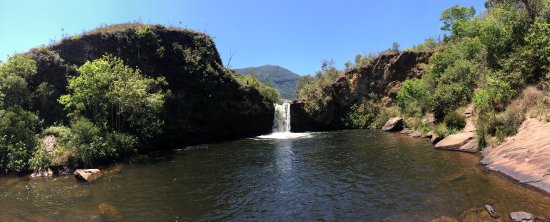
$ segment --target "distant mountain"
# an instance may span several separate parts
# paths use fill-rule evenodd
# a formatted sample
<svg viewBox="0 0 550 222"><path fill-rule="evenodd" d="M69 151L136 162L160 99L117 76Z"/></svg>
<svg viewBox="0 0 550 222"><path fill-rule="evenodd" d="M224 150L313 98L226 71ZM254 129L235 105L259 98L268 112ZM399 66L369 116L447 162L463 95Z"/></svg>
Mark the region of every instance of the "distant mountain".
<svg viewBox="0 0 550 222"><path fill-rule="evenodd" d="M237 69L234 71L243 75L252 75L256 77L261 81L273 84L280 92L282 97L286 99L295 99L296 95L295 93L297 80L300 76L285 68L279 66L271 65L266 65L258 67L252 67Z"/></svg>

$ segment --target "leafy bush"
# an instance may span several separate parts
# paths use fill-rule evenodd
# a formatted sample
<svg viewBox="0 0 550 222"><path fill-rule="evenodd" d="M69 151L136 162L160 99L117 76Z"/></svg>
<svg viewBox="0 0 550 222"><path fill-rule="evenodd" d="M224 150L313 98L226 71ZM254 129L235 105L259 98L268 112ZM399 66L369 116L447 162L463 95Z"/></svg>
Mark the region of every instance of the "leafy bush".
<svg viewBox="0 0 550 222"><path fill-rule="evenodd" d="M348 111L343 121L345 126L349 128L360 128L360 129L369 127L370 125L378 114L379 110L379 107L371 102L364 102L359 106L355 105L351 107L350 111Z"/></svg>
<svg viewBox="0 0 550 222"><path fill-rule="evenodd" d="M102 129L86 118L81 117L72 121L71 126L72 135L71 142L75 147L77 159L83 164L88 165L98 162L106 162L115 160L123 155L135 152L134 148L137 144L137 139L130 135L118 132L108 132Z"/></svg>
<svg viewBox="0 0 550 222"><path fill-rule="evenodd" d="M431 110L437 118L443 117L447 113L452 111L459 107L467 104L471 98L471 89L459 83L453 83L441 85L435 89L431 106Z"/></svg>
<svg viewBox="0 0 550 222"><path fill-rule="evenodd" d="M324 91L327 86L335 82L337 78L340 71L333 66L332 62L328 61L324 61L322 67L321 71L317 72L314 76L308 76L302 77L298 79L297 88L297 95L300 100L307 101L305 109L310 115L314 115L325 109L330 98Z"/></svg>
<svg viewBox="0 0 550 222"><path fill-rule="evenodd" d="M38 142L35 134L38 123L37 117L30 112L26 111L19 107L13 107L6 110L0 110L0 169L7 171L21 172L28 168L28 161L30 158L33 150Z"/></svg>
<svg viewBox="0 0 550 222"><path fill-rule="evenodd" d="M425 39L424 43L417 45L416 45L406 50L413 51L422 52L426 52L435 51L440 45L442 43L434 38L428 38L426 39Z"/></svg>
<svg viewBox="0 0 550 222"><path fill-rule="evenodd" d="M123 64L121 59L107 55L91 62L87 62L78 69L79 75L68 78L69 85L67 87L70 93L61 97L59 101L68 110L74 111L70 116L77 117L81 115L90 119L97 125L109 131L113 130L130 133L142 138L150 138L154 135L160 133L163 123L159 116L162 109L167 92L161 89L168 83L161 77L155 79L144 77L138 69L133 69Z"/></svg>
<svg viewBox="0 0 550 222"><path fill-rule="evenodd" d="M445 117L444 120L445 125L449 128L452 129L454 129L459 130L464 128L466 124L465 117L461 114L456 111L448 113Z"/></svg>
<svg viewBox="0 0 550 222"><path fill-rule="evenodd" d="M431 100L430 90L424 80L418 79L413 79L404 81L401 88L398 92L396 97L397 103L402 113L408 116L420 116L426 112L427 106Z"/></svg>

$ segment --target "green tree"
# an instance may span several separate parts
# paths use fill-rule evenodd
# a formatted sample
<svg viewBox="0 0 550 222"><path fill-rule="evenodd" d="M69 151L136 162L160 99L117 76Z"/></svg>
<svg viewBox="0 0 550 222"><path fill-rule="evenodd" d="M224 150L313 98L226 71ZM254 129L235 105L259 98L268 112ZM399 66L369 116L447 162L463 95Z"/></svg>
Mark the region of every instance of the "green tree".
<svg viewBox="0 0 550 222"><path fill-rule="evenodd" d="M37 66L35 61L22 55L16 55L9 58L7 62L0 65L0 102L1 106L0 111L0 169L4 171L20 172L28 168L28 161L37 143L36 131L39 124L38 118L32 113L24 109L30 107L30 91L26 80L37 73Z"/></svg>
<svg viewBox="0 0 550 222"><path fill-rule="evenodd" d="M35 61L22 55L16 55L12 57L5 63L0 66L0 90L1 94L4 98L4 105L7 107L12 106L21 105L27 108L30 107L31 94L27 84L27 79L33 76L37 73L37 66Z"/></svg>
<svg viewBox="0 0 550 222"><path fill-rule="evenodd" d="M4 110L0 110L0 169L5 171L20 172L28 168L28 162L37 143L36 130L38 123L37 117L32 113L21 108L22 107L15 106Z"/></svg>
<svg viewBox="0 0 550 222"><path fill-rule="evenodd" d="M486 7L490 9L496 6L503 5L511 6L516 7L516 8L525 10L531 21L534 21L536 17L540 14L541 11L548 2L545 0L487 0L485 4Z"/></svg>
<svg viewBox="0 0 550 222"><path fill-rule="evenodd" d="M455 23L458 21L464 21L469 20L473 18L476 12L474 7L473 6L468 8L457 5L455 5L443 11L443 12L440 18L440 20L445 24L440 28L445 31L450 31Z"/></svg>
<svg viewBox="0 0 550 222"><path fill-rule="evenodd" d="M160 132L163 123L159 116L164 103L167 92L162 89L167 83L163 78L150 78L143 76L139 70L124 65L122 59L107 55L99 59L87 62L78 69L79 75L69 78L67 88L70 93L61 97L59 101L66 109L74 111L70 115L74 117L83 116L91 119L96 125L105 129L128 133L143 138L149 138Z"/></svg>

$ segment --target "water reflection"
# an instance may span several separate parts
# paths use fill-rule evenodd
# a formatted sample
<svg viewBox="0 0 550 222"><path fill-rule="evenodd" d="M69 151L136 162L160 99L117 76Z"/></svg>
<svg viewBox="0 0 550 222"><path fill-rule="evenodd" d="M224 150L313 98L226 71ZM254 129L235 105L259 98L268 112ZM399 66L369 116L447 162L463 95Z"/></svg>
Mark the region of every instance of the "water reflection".
<svg viewBox="0 0 550 222"><path fill-rule="evenodd" d="M275 149L274 156L275 161L278 168L281 173L286 174L292 171L294 158L294 154L292 150L293 145L293 141L291 140L285 140L283 141L278 141L278 142L274 144Z"/></svg>
<svg viewBox="0 0 550 222"><path fill-rule="evenodd" d="M91 184L79 184L71 177L37 180L6 178L0 178L0 221L100 221L104 219L101 212L117 212L122 221L226 220L241 221L246 220L263 221L360 220L377 221L385 219L426 221L439 216L457 217L470 208L491 204L503 216L509 212L522 210L548 217L550 206L550 197L515 183L497 174L483 170L478 164L479 158L470 154L435 150L429 142L400 135L368 130L352 130L313 134L309 137L286 139L246 139L189 148L172 155L124 166L122 170L118 170Z"/></svg>

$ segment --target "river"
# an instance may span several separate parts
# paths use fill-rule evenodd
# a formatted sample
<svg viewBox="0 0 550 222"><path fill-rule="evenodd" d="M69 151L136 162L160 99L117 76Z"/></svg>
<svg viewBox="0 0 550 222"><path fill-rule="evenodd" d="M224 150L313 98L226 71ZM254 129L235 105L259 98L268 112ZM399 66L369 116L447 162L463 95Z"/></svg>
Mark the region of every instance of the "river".
<svg viewBox="0 0 550 222"><path fill-rule="evenodd" d="M98 221L114 219L126 221L180 221L199 220L308 221L312 220L367 221L391 220L424 221L441 216L457 217L466 210L490 204L502 215L521 210L549 217L550 197L514 182L498 174L487 171L479 165L479 158L472 154L435 150L429 142L395 133L387 133L375 130L347 130L322 133L304 134L300 137L288 139L268 138L252 138L212 144L188 147L171 154L152 156L141 161L110 168L103 178L91 183L79 183L71 175L44 179L0 178L0 221L11 220L50 221Z"/></svg>

